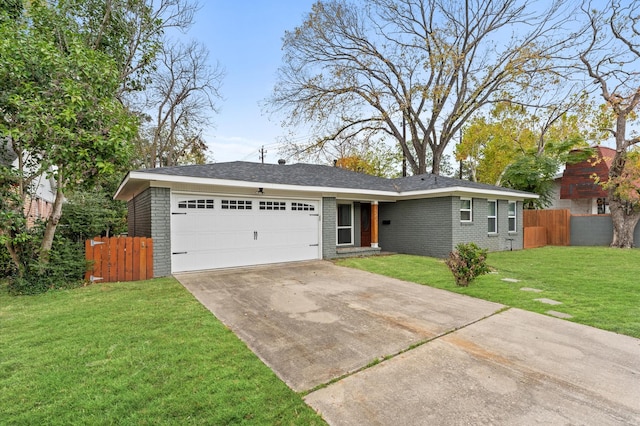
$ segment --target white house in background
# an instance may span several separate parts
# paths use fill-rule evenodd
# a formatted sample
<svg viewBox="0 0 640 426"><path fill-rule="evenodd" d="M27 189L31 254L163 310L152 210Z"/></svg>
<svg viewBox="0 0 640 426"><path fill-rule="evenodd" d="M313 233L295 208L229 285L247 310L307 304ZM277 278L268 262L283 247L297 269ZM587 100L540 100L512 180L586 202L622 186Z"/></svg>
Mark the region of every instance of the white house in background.
<svg viewBox="0 0 640 426"><path fill-rule="evenodd" d="M52 178L48 178L42 173L32 181L29 191L29 195L25 201L24 209L28 225L33 225L37 219L46 219L52 214L52 209L56 194L55 187L55 182ZM13 150L9 143L5 143L4 148L0 154L0 164L6 166L10 166L17 169L19 165L18 155Z"/></svg>

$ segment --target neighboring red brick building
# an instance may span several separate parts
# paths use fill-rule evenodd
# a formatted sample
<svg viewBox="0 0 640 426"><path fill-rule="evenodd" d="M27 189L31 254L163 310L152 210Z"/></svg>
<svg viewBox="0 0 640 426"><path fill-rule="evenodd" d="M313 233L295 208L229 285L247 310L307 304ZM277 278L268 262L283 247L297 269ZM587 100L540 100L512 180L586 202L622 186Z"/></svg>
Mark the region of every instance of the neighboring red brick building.
<svg viewBox="0 0 640 426"><path fill-rule="evenodd" d="M610 166L616 151L607 147L595 146L593 157L581 162L566 165L563 175L556 180L556 194L554 204L548 208L561 209L569 209L572 214L605 214L609 213L607 193L601 186L595 182L594 175L597 175L602 182L607 181Z"/></svg>

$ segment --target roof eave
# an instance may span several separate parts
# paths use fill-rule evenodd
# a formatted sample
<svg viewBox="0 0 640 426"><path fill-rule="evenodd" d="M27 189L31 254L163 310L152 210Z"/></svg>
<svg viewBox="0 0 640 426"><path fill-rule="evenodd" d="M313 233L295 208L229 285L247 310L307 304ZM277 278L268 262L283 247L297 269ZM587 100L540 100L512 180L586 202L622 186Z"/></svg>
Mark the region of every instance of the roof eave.
<svg viewBox="0 0 640 426"><path fill-rule="evenodd" d="M369 197L380 197L381 199L393 197L402 199L456 195L463 196L479 195L522 200L527 199L538 199L539 195L504 189L483 189L460 186L408 191L392 191L338 187L296 185L254 181L245 181L199 177L168 175L158 173L131 171L123 180L114 197L116 199L127 201L137 194L137 190L150 186L161 186L176 183L199 185L209 185L244 188L260 188L287 191L300 191L320 193L330 193L338 195L358 194Z"/></svg>

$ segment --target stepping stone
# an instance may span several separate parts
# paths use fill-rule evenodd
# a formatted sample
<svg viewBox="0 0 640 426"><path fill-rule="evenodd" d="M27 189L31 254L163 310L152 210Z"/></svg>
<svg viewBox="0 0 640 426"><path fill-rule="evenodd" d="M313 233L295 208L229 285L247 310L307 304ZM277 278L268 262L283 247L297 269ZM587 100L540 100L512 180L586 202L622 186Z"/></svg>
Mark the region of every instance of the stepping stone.
<svg viewBox="0 0 640 426"><path fill-rule="evenodd" d="M567 319L573 318L573 316L568 314L556 311L551 310L546 312L546 313L550 315L558 318Z"/></svg>
<svg viewBox="0 0 640 426"><path fill-rule="evenodd" d="M501 280L507 282L511 283L515 283L520 282L520 280L511 278L504 278Z"/></svg>
<svg viewBox="0 0 640 426"><path fill-rule="evenodd" d="M522 291L531 292L537 293L540 293L544 291L542 290L534 288L524 287L519 289Z"/></svg>
<svg viewBox="0 0 640 426"><path fill-rule="evenodd" d="M535 300L545 304L554 305L560 305L563 303L552 299L544 298L539 298L537 299L533 299Z"/></svg>

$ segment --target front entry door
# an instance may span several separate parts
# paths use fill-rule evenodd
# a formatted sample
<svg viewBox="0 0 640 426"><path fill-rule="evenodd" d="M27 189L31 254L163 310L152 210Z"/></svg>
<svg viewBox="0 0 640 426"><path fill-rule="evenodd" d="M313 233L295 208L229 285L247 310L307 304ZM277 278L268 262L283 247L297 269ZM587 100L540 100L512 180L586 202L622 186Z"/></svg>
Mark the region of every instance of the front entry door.
<svg viewBox="0 0 640 426"><path fill-rule="evenodd" d="M371 247L371 204L367 203L361 203L361 211L360 209L361 217L361 247Z"/></svg>

